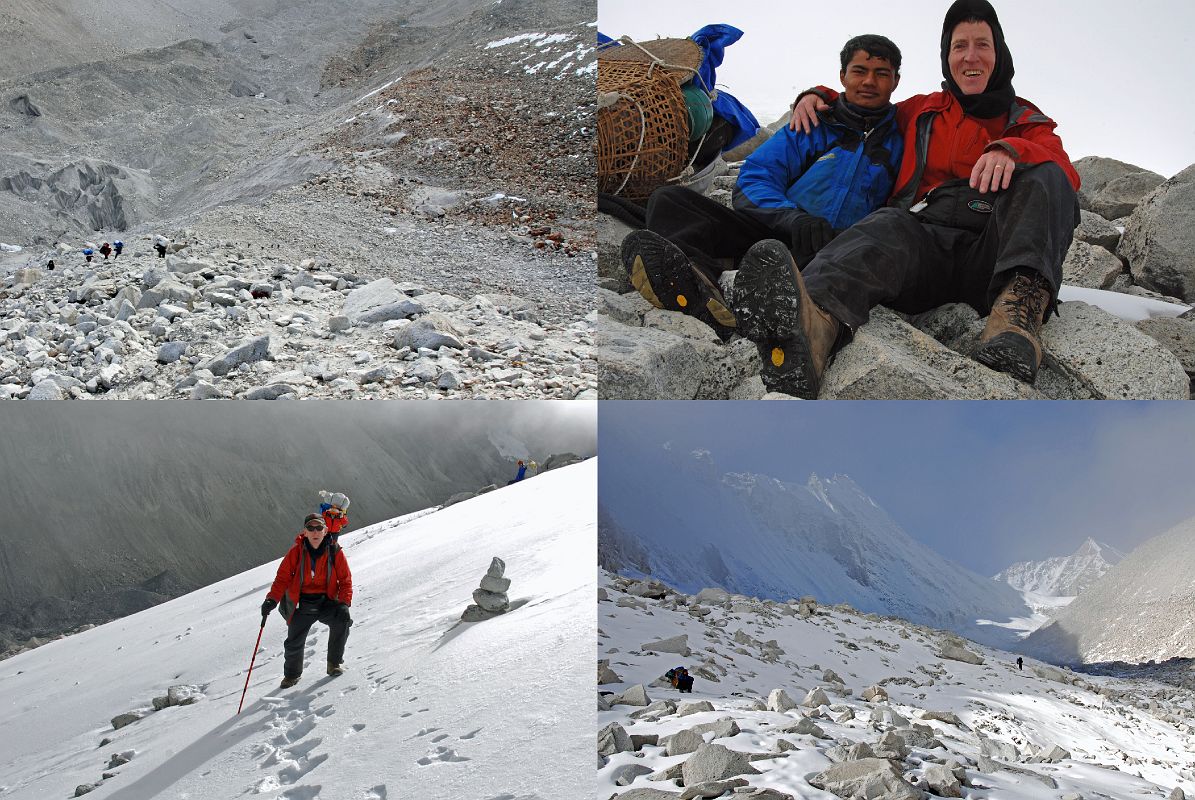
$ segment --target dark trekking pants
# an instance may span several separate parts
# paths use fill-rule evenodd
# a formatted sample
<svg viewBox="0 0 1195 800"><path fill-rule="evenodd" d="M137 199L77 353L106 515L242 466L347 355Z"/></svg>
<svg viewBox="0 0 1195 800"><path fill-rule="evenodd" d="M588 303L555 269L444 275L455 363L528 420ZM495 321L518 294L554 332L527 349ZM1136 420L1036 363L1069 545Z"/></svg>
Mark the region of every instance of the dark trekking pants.
<svg viewBox="0 0 1195 800"><path fill-rule="evenodd" d="M995 299L1011 279L1010 271L1021 267L1039 273L1049 281L1055 299L1062 279L1062 264L1080 218L1076 195L1060 166L1049 162L1018 170L1009 189L986 195L993 207L988 222L981 232L924 222L917 214L893 208L879 209L835 238L801 271L808 293L816 304L854 331L868 320L870 308L882 304L902 313L917 314L950 302L964 302L987 316Z"/></svg>
<svg viewBox="0 0 1195 800"><path fill-rule="evenodd" d="M721 203L684 187L667 186L654 190L647 204L646 228L677 245L688 257L690 261L716 283L721 272L735 269L743 255L757 242L769 239L778 239L791 248L791 237L785 232L775 230L745 214L726 207Z"/></svg>
<svg viewBox="0 0 1195 800"><path fill-rule="evenodd" d="M327 661L336 664L342 663L344 651L352 621L348 607L324 595L301 595L298 607L288 624L288 634L284 644L284 677L299 677L303 670L303 653L309 630L317 620L329 626L328 652Z"/></svg>

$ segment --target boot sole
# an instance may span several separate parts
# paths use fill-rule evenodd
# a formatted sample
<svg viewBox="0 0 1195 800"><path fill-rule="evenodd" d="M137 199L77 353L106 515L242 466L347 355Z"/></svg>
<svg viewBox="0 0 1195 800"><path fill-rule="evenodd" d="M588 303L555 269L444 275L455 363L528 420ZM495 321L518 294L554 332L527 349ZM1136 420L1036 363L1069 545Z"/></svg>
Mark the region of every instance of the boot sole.
<svg viewBox="0 0 1195 800"><path fill-rule="evenodd" d="M621 258L633 286L647 301L657 308L692 315L708 325L724 338L733 330L734 318L730 310L713 295L716 290L703 286L696 271L691 265L687 256L673 243L652 231L640 230L631 232L623 241L620 252Z"/></svg>
<svg viewBox="0 0 1195 800"><path fill-rule="evenodd" d="M804 334L801 315L801 291L792 272L793 264L789 251L779 242L767 241L754 245L743 258L736 276L733 297L738 331L756 343L762 363L761 376L767 390L815 400L820 390L820 382L814 368L809 341Z"/></svg>
<svg viewBox="0 0 1195 800"><path fill-rule="evenodd" d="M1039 367L1034 346L1024 337L1009 331L998 335L982 345L975 353L974 357L980 363L994 370L1008 374L1028 384L1034 384Z"/></svg>

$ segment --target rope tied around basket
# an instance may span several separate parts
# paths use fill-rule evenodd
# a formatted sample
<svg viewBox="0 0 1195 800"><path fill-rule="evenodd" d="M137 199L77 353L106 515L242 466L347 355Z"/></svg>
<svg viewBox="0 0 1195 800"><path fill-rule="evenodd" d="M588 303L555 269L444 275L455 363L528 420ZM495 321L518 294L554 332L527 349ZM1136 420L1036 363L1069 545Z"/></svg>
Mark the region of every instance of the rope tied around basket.
<svg viewBox="0 0 1195 800"><path fill-rule="evenodd" d="M691 76L701 74L692 65L700 63L699 47L691 40L661 39L658 47L649 43L645 46L625 37L600 47L597 104L599 112L597 149L599 191L646 200L653 187L673 181L678 172L692 172L692 160L684 153L689 120L681 85L690 83ZM703 80L691 83L700 92Z"/></svg>

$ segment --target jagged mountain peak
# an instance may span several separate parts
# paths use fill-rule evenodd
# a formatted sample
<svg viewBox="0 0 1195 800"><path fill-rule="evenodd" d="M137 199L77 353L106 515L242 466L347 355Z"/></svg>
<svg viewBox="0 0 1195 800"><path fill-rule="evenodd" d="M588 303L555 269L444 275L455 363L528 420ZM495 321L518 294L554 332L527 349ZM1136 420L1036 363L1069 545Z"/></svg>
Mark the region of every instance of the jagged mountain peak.
<svg viewBox="0 0 1195 800"><path fill-rule="evenodd" d="M1099 542L1088 536L1073 555L1081 557L1095 556L1099 556L1109 563L1114 565L1124 558L1124 554L1113 546Z"/></svg>
<svg viewBox="0 0 1195 800"><path fill-rule="evenodd" d="M1038 561L1027 561L1014 563L993 577L1020 590L1053 597L1075 597L1096 582L1115 564L1125 557L1115 548L1088 537L1072 555L1061 557L1054 557Z"/></svg>

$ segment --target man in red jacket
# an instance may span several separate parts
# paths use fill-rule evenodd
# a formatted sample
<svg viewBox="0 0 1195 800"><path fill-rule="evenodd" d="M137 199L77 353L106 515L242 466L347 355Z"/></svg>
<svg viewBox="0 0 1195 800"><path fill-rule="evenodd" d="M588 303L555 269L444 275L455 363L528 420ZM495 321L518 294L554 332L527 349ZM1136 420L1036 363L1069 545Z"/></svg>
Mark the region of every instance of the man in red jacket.
<svg viewBox="0 0 1195 800"><path fill-rule="evenodd" d="M324 520L320 514L309 514L304 521L304 528L282 561L272 586L261 608L263 618L281 604L280 611L288 623L288 634L284 644L284 677L279 688L289 688L299 681L303 668L303 652L309 630L317 620L329 626L327 675L343 674L343 655L352 620L349 613L352 596L352 582L351 573L344 553L328 534Z"/></svg>
<svg viewBox="0 0 1195 800"><path fill-rule="evenodd" d="M881 303L903 313L920 313L949 302L965 302L989 317L974 358L1032 384L1043 356L1038 333L1056 299L1064 259L1080 217L1076 193L1080 180L1054 130L1056 124L1012 90L1013 64L996 12L987 0L956 0L946 14L940 41L945 90L897 102L897 122L905 134L904 156L888 207L876 211L833 240L800 273L774 242L759 243L735 279L735 313L739 330L772 355L769 389L815 399L831 352L868 319L870 308ZM818 125L814 110L838 96L823 86L797 99L792 124L803 129Z"/></svg>

